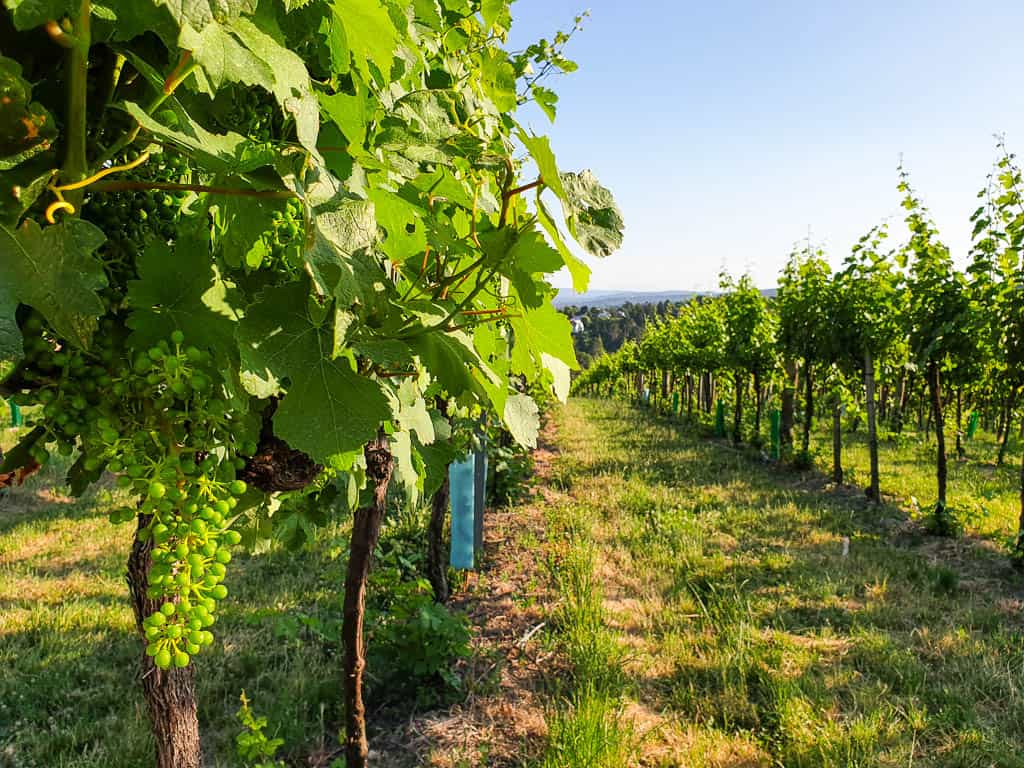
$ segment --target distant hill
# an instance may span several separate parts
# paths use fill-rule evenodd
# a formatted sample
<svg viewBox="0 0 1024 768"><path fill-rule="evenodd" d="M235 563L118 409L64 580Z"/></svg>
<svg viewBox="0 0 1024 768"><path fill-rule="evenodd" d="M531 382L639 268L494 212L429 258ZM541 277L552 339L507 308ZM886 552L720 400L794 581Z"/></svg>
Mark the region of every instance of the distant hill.
<svg viewBox="0 0 1024 768"><path fill-rule="evenodd" d="M594 290L580 294L568 289L561 289L554 301L555 307L576 306L601 307L618 307L627 303L638 304L655 304L665 301L674 302L686 302L699 295L716 295L718 291L695 291L689 290L646 292L642 291ZM772 298L777 294L777 289L771 288L760 291L767 297Z"/></svg>
<svg viewBox="0 0 1024 768"><path fill-rule="evenodd" d="M681 302L688 301L703 292L693 291L675 291L653 292L605 290L595 290L580 294L568 289L561 289L553 304L557 307L571 306L608 307L620 306L627 303L639 304L648 303L656 304L664 301L675 302Z"/></svg>

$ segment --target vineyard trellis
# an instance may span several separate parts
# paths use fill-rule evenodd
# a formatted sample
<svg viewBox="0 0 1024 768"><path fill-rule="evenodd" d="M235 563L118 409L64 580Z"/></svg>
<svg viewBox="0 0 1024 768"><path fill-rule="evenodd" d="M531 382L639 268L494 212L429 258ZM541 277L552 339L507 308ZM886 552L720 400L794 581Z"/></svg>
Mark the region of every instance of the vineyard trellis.
<svg viewBox="0 0 1024 768"><path fill-rule="evenodd" d="M709 414L716 396L733 395L733 442L742 442L743 404L751 374L765 382L779 416L783 458L799 466L808 466L813 417L826 408L832 417L833 481L843 483L842 436L845 421L856 425L864 415L868 430L869 480L865 493L877 504L883 499L878 437L881 424L898 436L910 412L917 411L920 432L935 435L935 498L927 523L936 533L953 534L962 523L947 502L947 429L954 429L957 459L966 458L964 417L969 414L995 432L1000 445L997 463L1003 463L1011 430L1021 422L1020 396L1024 381L1024 205L1022 175L1015 158L999 140L995 166L979 196L983 204L972 214L974 243L964 271L959 270L902 167L897 185L909 233L906 243L893 247L889 223L874 227L855 244L839 270L833 272L823 249L807 241L794 250L780 277L777 296L767 299L745 276L737 280L723 274L718 295L697 298L679 307L677 316L649 325L641 339L597 360L574 380L574 391L607 396L640 393L646 381L673 382L689 422L701 422L700 413ZM1024 461L1022 457L1020 521L1012 555L1018 563L1024 556ZM756 413L748 442L760 447L760 413ZM802 441L795 447L792 432L802 414ZM755 382L755 397L759 409L763 395ZM662 391L661 406L668 402L668 391ZM693 412L695 392L701 413Z"/></svg>

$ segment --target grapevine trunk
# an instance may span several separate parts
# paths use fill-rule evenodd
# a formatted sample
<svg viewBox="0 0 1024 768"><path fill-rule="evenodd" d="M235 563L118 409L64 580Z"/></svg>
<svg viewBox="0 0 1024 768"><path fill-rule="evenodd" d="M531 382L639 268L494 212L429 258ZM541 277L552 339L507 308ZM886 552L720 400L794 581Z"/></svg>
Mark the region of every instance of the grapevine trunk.
<svg viewBox="0 0 1024 768"><path fill-rule="evenodd" d="M386 435L381 430L376 439L367 444L364 451L367 467L367 478L374 492L369 505L357 508L354 517L345 585L342 632L344 679L343 683L346 721L346 768L366 768L368 757L365 710L363 699L363 675L366 663L363 631L366 587L373 551L377 544L386 506L386 495L394 464Z"/></svg>
<svg viewBox="0 0 1024 768"><path fill-rule="evenodd" d="M190 664L185 668L158 669L150 656L143 654L141 661L141 677L144 695L156 744L156 768L200 768L202 759L195 690L195 666ZM149 524L151 516L139 514L138 525L127 564L127 577L137 629L145 647L143 620L158 610L159 603L147 597L148 578L151 565L152 542L148 539L144 541L139 535Z"/></svg>
<svg viewBox="0 0 1024 768"><path fill-rule="evenodd" d="M937 484L938 504L944 508L946 504L947 478L947 460L945 444L940 382L938 364L933 361L928 364L928 384L931 400L931 408L935 426L937 445Z"/></svg>
<svg viewBox="0 0 1024 768"><path fill-rule="evenodd" d="M447 569L444 554L444 531L449 505L450 490L447 470L441 487L434 493L431 502L431 513L428 531L428 550L427 565L428 577L432 586L435 603L447 603L450 595L447 580Z"/></svg>
<svg viewBox="0 0 1024 768"><path fill-rule="evenodd" d="M793 428L795 420L795 395L798 384L798 368L795 362L787 359L784 363L785 379L781 397L780 442L784 452L793 445Z"/></svg>
<svg viewBox="0 0 1024 768"><path fill-rule="evenodd" d="M875 382L874 359L869 351L865 356L864 376L865 380L866 402L870 464L870 483L868 491L868 498L875 503L880 503L880 488L879 467L877 421L875 395Z"/></svg>

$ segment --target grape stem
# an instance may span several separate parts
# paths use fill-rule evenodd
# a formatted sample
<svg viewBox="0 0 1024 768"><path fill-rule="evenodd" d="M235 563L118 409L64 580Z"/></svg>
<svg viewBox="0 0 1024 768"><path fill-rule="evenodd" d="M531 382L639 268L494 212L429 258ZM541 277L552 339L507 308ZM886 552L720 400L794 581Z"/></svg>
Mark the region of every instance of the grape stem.
<svg viewBox="0 0 1024 768"><path fill-rule="evenodd" d="M544 184L543 178L539 178L534 181L512 189L507 190L503 194L503 198L507 199L519 194L523 193L536 188Z"/></svg>
<svg viewBox="0 0 1024 768"><path fill-rule="evenodd" d="M87 127L87 108L88 62L90 42L90 27L91 7L90 0L82 0L74 28L76 42L68 51L67 59L68 79L68 107L66 119L66 151L63 174L70 181L76 181L85 176L88 169L88 161L86 151ZM76 191L68 202L76 209L80 209L83 195L80 191Z"/></svg>

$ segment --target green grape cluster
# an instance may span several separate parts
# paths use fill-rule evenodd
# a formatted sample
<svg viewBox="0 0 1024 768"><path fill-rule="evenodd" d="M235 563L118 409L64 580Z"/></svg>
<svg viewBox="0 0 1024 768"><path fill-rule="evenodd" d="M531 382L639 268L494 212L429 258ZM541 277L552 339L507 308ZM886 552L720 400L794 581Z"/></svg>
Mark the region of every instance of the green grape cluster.
<svg viewBox="0 0 1024 768"><path fill-rule="evenodd" d="M241 134L257 142L271 142L280 135L282 127L281 110L277 105L272 94L258 88L237 88L232 91L231 104L223 120L225 128Z"/></svg>
<svg viewBox="0 0 1024 768"><path fill-rule="evenodd" d="M297 200L288 200L283 211L274 211L272 215L272 226L265 236L270 256L264 266L287 273L291 273L303 264L302 255L304 240L304 215L301 203Z"/></svg>
<svg viewBox="0 0 1024 768"><path fill-rule="evenodd" d="M130 273L140 246L150 239L168 241L174 238L182 207L187 199L187 192L156 190L133 190L118 192L102 192L91 195L83 209L83 218L98 226L108 236L101 252L114 286L123 283L115 277L124 272L126 280L135 276ZM190 170L186 156L171 152L161 152L131 172L131 180L150 182L179 182L188 176Z"/></svg>
<svg viewBox="0 0 1024 768"><path fill-rule="evenodd" d="M246 492L246 484L235 476L256 449L245 425L233 418L210 354L188 343L180 330L147 350L134 353L114 336L112 319L105 319L92 349L64 348L46 329L41 317L33 312L23 323L28 378L35 386L19 397L25 405L40 404L44 434L29 450L41 465L50 457L46 445L54 442L62 453L81 452L84 471L99 474L104 468L118 475L117 485L131 493L136 502L110 512L111 523L141 519L140 539L153 543L147 597L162 604L143 624L149 652L158 667L182 666L214 638L208 629L215 620L217 603L228 594L224 581L231 548L242 537L230 528L238 498Z"/></svg>

